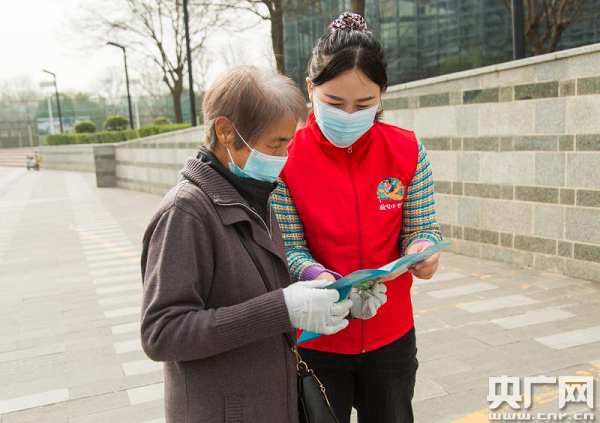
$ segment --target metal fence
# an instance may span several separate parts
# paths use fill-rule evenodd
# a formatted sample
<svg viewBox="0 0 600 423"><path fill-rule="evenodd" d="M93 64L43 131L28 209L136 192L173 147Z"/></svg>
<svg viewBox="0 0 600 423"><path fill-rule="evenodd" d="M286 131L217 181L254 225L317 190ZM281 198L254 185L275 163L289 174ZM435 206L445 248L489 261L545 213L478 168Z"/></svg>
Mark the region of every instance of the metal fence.
<svg viewBox="0 0 600 423"><path fill-rule="evenodd" d="M45 136L52 133L60 133L60 125L55 95L49 97L0 104L0 148L8 148L27 147L43 145ZM74 125L80 120L92 120L96 125L97 131L101 131L103 123L107 116L119 115L129 118L127 99L123 98L115 102L111 102L104 98L95 98L91 100L87 97L78 100L76 95L73 99L61 94L61 108L63 132L67 133L74 132ZM134 98L132 103L134 127L146 126L151 124L156 117L163 116L175 123L175 119L172 96L167 95L156 97L144 97ZM181 100L183 122L190 122L190 115L189 98L185 93ZM196 103L201 105L201 98Z"/></svg>

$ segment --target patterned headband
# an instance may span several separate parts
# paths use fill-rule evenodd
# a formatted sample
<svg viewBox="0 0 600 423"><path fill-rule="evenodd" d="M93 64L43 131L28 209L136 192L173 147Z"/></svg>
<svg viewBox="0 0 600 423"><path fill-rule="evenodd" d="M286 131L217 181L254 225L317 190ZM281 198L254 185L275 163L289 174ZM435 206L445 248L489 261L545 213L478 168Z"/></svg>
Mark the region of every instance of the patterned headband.
<svg viewBox="0 0 600 423"><path fill-rule="evenodd" d="M361 15L354 13L348 12L344 12L335 20L330 24L329 29L333 31L336 30L341 30L352 31L354 30L363 32L371 35L371 31L367 29L367 25L365 19Z"/></svg>

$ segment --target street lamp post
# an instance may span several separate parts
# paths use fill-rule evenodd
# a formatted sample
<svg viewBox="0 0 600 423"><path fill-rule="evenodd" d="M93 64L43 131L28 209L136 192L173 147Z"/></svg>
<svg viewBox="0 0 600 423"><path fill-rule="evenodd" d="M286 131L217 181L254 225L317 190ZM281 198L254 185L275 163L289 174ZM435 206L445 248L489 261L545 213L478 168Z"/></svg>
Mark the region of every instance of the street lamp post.
<svg viewBox="0 0 600 423"><path fill-rule="evenodd" d="M43 72L47 73L53 76L54 80L54 84L58 110L59 118L60 132L63 133L63 128L62 115L61 111L59 95L57 87L57 79L55 74L54 73L47 70L43 70Z"/></svg>
<svg viewBox="0 0 600 423"><path fill-rule="evenodd" d="M54 134L55 130L53 116L52 111L51 100L51 96L52 95L48 96L47 103L48 111L50 123L49 132L50 134Z"/></svg>
<svg viewBox="0 0 600 423"><path fill-rule="evenodd" d="M141 126L139 112L139 90L134 88L133 93L134 93L133 98L133 103L136 120L136 125L139 129ZM137 85L138 87L140 83L141 83L139 79L132 79L130 82L131 85L135 87Z"/></svg>
<svg viewBox="0 0 600 423"><path fill-rule="evenodd" d="M190 42L189 27L189 18L187 5L189 1L183 0L184 21L185 29L186 46L188 67L189 83L190 108L191 116L191 122L192 126L197 126L196 115L195 97L193 87L192 63Z"/></svg>
<svg viewBox="0 0 600 423"><path fill-rule="evenodd" d="M129 117L130 125L131 129L134 129L133 119L132 106L130 92L127 63L126 55L126 51L125 47L121 45L114 42L109 42L106 44L110 45L123 49L124 59L125 71L126 81L128 104Z"/></svg>
<svg viewBox="0 0 600 423"><path fill-rule="evenodd" d="M524 27L523 4L523 0L511 0L513 39L513 59L516 60L521 59L525 57L525 48Z"/></svg>

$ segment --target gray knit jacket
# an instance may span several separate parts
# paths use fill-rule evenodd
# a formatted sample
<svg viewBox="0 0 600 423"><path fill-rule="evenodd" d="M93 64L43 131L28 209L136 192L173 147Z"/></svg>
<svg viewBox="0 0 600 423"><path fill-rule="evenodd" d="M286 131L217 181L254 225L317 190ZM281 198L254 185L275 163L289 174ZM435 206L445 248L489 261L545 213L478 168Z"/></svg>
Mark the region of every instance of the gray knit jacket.
<svg viewBox="0 0 600 423"><path fill-rule="evenodd" d="M182 172L184 179L166 194L144 235L142 256L143 296L141 323L141 336L143 349L151 360L164 361L166 422L250 423L254 422L298 422L295 361L283 335L292 329L282 290L291 283L284 247L276 219L272 213L269 225L265 224L227 180L207 164L189 157ZM256 267L235 232L233 225L240 225L267 273L269 293Z"/></svg>

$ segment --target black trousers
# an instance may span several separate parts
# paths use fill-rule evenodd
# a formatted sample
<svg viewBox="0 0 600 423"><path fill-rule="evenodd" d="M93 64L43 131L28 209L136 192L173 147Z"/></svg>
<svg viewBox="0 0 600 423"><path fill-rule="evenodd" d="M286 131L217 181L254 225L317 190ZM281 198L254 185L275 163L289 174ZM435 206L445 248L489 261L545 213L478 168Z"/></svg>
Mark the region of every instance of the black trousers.
<svg viewBox="0 0 600 423"><path fill-rule="evenodd" d="M332 406L341 423L350 423L351 407L357 408L359 423L412 423L414 419L411 401L413 397L418 364L415 331L414 327L398 340L378 349L362 354L351 355L331 353L299 348L299 352L303 359L314 371L325 387Z"/></svg>

